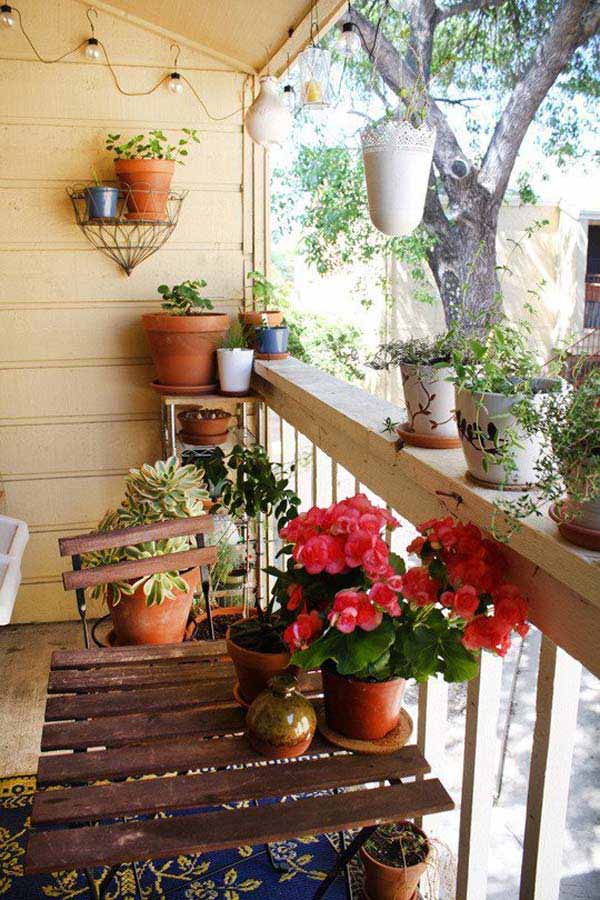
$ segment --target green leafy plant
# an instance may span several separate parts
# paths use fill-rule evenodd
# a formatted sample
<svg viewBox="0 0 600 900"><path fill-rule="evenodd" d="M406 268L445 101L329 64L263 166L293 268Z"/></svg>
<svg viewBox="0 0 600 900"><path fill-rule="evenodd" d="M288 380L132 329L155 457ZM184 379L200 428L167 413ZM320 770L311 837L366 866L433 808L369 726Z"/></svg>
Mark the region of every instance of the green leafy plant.
<svg viewBox="0 0 600 900"><path fill-rule="evenodd" d="M246 332L242 324L237 317L231 320L228 330L222 343L220 348L229 350L242 349L248 349L248 341Z"/></svg>
<svg viewBox="0 0 600 900"><path fill-rule="evenodd" d="M214 309L213 304L210 299L201 295L200 290L206 287L207 283L203 278L195 280L188 280L170 287L165 284L159 286L157 290L163 298L162 308L173 315L184 316L200 314L204 311Z"/></svg>
<svg viewBox="0 0 600 900"><path fill-rule="evenodd" d="M269 281L263 273L257 270L252 270L247 276L252 282L253 299L257 305L261 306L264 312L278 308L278 302L279 292L277 287L273 282Z"/></svg>
<svg viewBox="0 0 600 900"><path fill-rule="evenodd" d="M107 512L98 526L98 531L105 532L138 525L146 525L170 519L202 515L204 502L209 496L204 486L204 474L195 466L182 466L175 456L166 461L159 460L154 465L144 464L140 469L131 469L125 480L125 492L121 505L115 510ZM121 581L106 585L96 585L91 590L91 598L106 600L109 592L115 605L142 586L147 605L159 604L174 597L174 590L186 591L188 586L177 571L144 576L133 582ZM88 568L131 560L152 558L194 548L195 544L193 535L146 542L134 545L90 552L82 557L83 566Z"/></svg>
<svg viewBox="0 0 600 900"><path fill-rule="evenodd" d="M403 364L435 366L444 366L450 363L453 353L460 341L451 330L446 333L431 337L413 338L401 341L393 341L384 343L379 346L374 357L367 364L371 369L388 371Z"/></svg>
<svg viewBox="0 0 600 900"><path fill-rule="evenodd" d="M185 136L181 138L174 144L169 143L169 139L162 130L158 129L150 131L147 137L143 134L139 134L120 144L121 134L109 134L106 139L106 149L114 154L117 159L156 159L173 160L180 164L184 164L184 159L188 154L188 146L190 142L201 143L196 129L183 128L182 132Z"/></svg>

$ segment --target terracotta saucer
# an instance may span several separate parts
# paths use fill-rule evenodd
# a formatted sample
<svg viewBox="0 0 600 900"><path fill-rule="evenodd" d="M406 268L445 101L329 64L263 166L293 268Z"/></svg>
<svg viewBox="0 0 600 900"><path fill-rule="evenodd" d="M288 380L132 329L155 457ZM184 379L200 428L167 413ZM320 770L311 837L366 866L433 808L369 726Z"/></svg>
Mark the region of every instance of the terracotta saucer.
<svg viewBox="0 0 600 900"><path fill-rule="evenodd" d="M149 384L156 392L162 395L187 396L205 395L215 393L217 385L215 384L192 386L174 386L164 385L153 379Z"/></svg>
<svg viewBox="0 0 600 900"><path fill-rule="evenodd" d="M363 754L387 755L395 752L407 744L413 729L413 723L412 719L406 710L402 708L398 725L382 738L378 740L363 740L351 738L334 731L327 726L324 712L319 713L317 717L318 728L322 735L331 743L344 749Z"/></svg>
<svg viewBox="0 0 600 900"><path fill-rule="evenodd" d="M281 360L289 358L289 352L281 353L275 353L271 354L265 353L255 352L255 358L261 360L273 361L274 360Z"/></svg>
<svg viewBox="0 0 600 900"><path fill-rule="evenodd" d="M559 531L564 538L571 543L589 550L600 550L600 532L577 524L572 521L563 521L560 517L556 502L549 507L549 514L553 521L558 525Z"/></svg>
<svg viewBox="0 0 600 900"><path fill-rule="evenodd" d="M247 710L251 704L244 700L239 690L239 682L236 681L233 686L232 692L235 700L241 706Z"/></svg>
<svg viewBox="0 0 600 900"><path fill-rule="evenodd" d="M203 436L201 437L197 435L190 434L184 431L178 433L179 440L187 444L193 446L215 446L223 444L229 438L229 432L227 431L220 434Z"/></svg>
<svg viewBox="0 0 600 900"><path fill-rule="evenodd" d="M435 433L423 434L408 430L408 423L404 423L396 428L398 434L405 444L424 448L435 449L451 449L461 447L461 440L459 436L453 437L437 435Z"/></svg>
<svg viewBox="0 0 600 900"><path fill-rule="evenodd" d="M479 486L489 489L501 492L510 491L520 491L531 490L535 488L535 485L529 484L509 484L501 485L493 482L489 482L474 476L471 472L467 470L465 476L467 480Z"/></svg>

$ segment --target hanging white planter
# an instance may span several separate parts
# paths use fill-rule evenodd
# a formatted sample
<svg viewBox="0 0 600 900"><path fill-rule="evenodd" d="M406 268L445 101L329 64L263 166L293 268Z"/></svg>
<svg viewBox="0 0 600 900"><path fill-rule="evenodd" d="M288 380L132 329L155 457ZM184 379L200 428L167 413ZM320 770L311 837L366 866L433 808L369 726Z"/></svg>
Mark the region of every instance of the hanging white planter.
<svg viewBox="0 0 600 900"><path fill-rule="evenodd" d="M361 137L370 216L375 228L390 236L407 236L418 226L422 219L435 141L436 130L425 124L415 127L405 120L392 119L362 130Z"/></svg>
<svg viewBox="0 0 600 900"><path fill-rule="evenodd" d="M217 356L220 386L220 393L229 396L245 396L249 390L253 364L254 351L249 349L234 348L236 349L218 348Z"/></svg>
<svg viewBox="0 0 600 900"><path fill-rule="evenodd" d="M292 114L284 102L279 92L277 79L271 76L267 76L260 79L260 92L246 113L245 126L252 140L261 145L280 144L286 140L291 130L293 122Z"/></svg>

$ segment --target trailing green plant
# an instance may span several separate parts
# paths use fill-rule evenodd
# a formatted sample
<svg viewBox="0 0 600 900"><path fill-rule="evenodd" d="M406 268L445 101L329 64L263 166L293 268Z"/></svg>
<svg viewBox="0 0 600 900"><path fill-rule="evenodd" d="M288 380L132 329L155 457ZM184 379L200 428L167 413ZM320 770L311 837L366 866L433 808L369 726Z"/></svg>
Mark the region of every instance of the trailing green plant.
<svg viewBox="0 0 600 900"><path fill-rule="evenodd" d="M139 134L120 144L121 134L109 134L106 139L106 149L114 154L117 159L152 159L173 160L181 165L185 162L182 158L188 155L188 146L190 142L201 143L196 129L183 128L181 132L185 135L174 144L169 143L169 139L161 129L155 129L150 131L147 137L143 134Z"/></svg>
<svg viewBox="0 0 600 900"><path fill-rule="evenodd" d="M247 277L252 281L252 287L253 299L258 306L262 307L263 311L277 309L279 304L279 290L277 286L266 278L266 275L258 270L254 270L249 272Z"/></svg>
<svg viewBox="0 0 600 900"><path fill-rule="evenodd" d="M200 291L207 286L207 282L203 279L188 280L170 287L165 284L159 286L157 291L164 298L161 307L171 315L186 316L200 314L206 310L213 310L213 304L210 299L201 295Z"/></svg>
<svg viewBox="0 0 600 900"><path fill-rule="evenodd" d="M380 344L374 356L366 363L371 369L388 371L403 364L435 366L445 366L449 364L453 353L459 344L459 339L451 330L435 336L392 341Z"/></svg>
<svg viewBox="0 0 600 900"><path fill-rule="evenodd" d="M229 350L240 349L248 349L248 341L246 332L242 324L237 317L231 320L228 330L222 343L220 348Z"/></svg>
<svg viewBox="0 0 600 900"><path fill-rule="evenodd" d="M115 510L107 512L98 525L98 531L103 532L139 525L147 525L166 520L201 515L203 511L203 502L209 496L204 486L204 473L194 465L181 465L175 456L166 461L159 460L154 465L144 464L140 469L131 469L125 480L125 493L120 506ZM106 601L109 593L114 606L142 586L148 607L174 598L174 590L187 591L187 584L176 571L143 576L134 582L120 581L107 585L96 585L91 590L91 598ZM191 549L196 545L192 535L145 542L128 546L95 551L83 555L82 562L85 568L116 563L123 561L152 558Z"/></svg>

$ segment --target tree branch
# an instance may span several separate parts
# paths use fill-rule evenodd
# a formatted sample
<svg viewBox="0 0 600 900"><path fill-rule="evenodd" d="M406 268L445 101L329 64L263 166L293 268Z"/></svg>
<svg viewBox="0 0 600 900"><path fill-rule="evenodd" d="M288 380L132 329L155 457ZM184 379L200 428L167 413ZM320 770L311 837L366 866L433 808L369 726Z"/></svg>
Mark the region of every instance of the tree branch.
<svg viewBox="0 0 600 900"><path fill-rule="evenodd" d="M600 28L600 0L563 0L549 29L539 44L528 66L517 83L498 122L483 161L479 181L498 201L503 198L523 139L542 102L559 75L566 67L577 49L585 44Z"/></svg>
<svg viewBox="0 0 600 900"><path fill-rule="evenodd" d="M438 23L455 16L464 14L493 8L503 4L507 0L464 0L449 7L442 8L438 8L437 21Z"/></svg>

